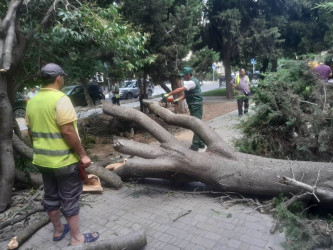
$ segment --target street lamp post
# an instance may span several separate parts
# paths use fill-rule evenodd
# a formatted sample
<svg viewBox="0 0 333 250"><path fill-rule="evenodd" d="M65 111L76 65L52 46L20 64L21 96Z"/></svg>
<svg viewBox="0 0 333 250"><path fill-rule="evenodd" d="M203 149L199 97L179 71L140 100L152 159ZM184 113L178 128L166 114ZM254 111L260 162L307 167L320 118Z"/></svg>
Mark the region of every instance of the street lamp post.
<svg viewBox="0 0 333 250"><path fill-rule="evenodd" d="M216 65L214 64L212 64L213 78L213 83L215 81L214 74L216 69Z"/></svg>

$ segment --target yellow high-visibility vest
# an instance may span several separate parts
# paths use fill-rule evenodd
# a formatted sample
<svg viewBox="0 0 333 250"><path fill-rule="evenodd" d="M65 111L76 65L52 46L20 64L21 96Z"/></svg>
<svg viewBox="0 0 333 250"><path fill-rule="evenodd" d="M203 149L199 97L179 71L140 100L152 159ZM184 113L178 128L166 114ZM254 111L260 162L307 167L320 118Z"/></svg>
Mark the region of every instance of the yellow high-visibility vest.
<svg viewBox="0 0 333 250"><path fill-rule="evenodd" d="M32 99L27 103L27 115L29 120L33 141L33 164L44 167L53 168L59 168L65 166L70 165L79 161L79 156L70 147L66 142L61 133L60 127L56 123L55 116L56 118L56 104L59 99L66 95L59 91L41 91ZM76 130L76 122L73 123L74 126Z"/></svg>
<svg viewBox="0 0 333 250"><path fill-rule="evenodd" d="M240 82L240 77L238 73L235 77L235 82L236 88L238 86ZM249 83L249 78L246 74L245 76L248 83ZM234 90L234 94L237 94L237 90L235 88Z"/></svg>
<svg viewBox="0 0 333 250"><path fill-rule="evenodd" d="M236 88L238 86L240 82L240 77L238 73L235 77L235 82ZM246 74L245 76L248 83L249 83L249 78Z"/></svg>

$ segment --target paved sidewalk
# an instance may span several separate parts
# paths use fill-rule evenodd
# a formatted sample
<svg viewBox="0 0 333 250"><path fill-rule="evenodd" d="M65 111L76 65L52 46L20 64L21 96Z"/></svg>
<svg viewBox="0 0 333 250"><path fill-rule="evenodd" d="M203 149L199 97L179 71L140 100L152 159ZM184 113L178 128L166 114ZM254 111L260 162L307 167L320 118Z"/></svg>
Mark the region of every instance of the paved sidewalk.
<svg viewBox="0 0 333 250"><path fill-rule="evenodd" d="M205 184L193 183L179 189L172 187L168 181L148 179L140 183L127 183L120 190L106 189L103 194L83 195L81 213L81 227L83 233L97 231L101 234L100 240L110 239L117 236L121 236L137 230L145 230L147 234L147 245L144 250L159 249L186 249L190 250L227 249L283 249L281 245L285 240L284 234L277 232L271 236L269 231L273 224L273 218L269 215L261 214L252 208L242 205L236 205L230 206L223 202L216 196L205 194L198 194L199 190L206 190ZM33 235L20 249L61 249L69 244L69 234L60 242L52 242L52 226L50 223ZM207 122L218 133L227 141L232 144L233 137L238 134L234 126L238 121L237 110ZM0 242L0 250L4 246L4 242Z"/></svg>

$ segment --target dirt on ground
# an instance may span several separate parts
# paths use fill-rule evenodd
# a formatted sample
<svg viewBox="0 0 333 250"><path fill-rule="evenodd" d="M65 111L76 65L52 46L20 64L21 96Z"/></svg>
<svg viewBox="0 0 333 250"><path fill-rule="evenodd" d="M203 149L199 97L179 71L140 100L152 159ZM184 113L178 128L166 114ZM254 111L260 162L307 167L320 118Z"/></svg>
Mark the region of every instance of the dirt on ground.
<svg viewBox="0 0 333 250"><path fill-rule="evenodd" d="M88 155L95 161L103 160L107 158L112 158L120 154L120 153L114 150L112 140L113 136L124 136L142 143L151 143L156 141L149 133L135 124L124 121L120 121L108 115L103 114L97 117L95 116L88 118L79 123L80 135L84 146L87 150ZM237 105L235 101L229 101L227 102L214 102L204 103L203 108L203 121L208 121L224 114L228 113L237 109ZM181 128L166 124L162 119L157 117L153 114L149 114L148 116L168 130L171 134L177 134L177 138L182 137L192 136L189 132ZM183 132L184 136L180 136Z"/></svg>

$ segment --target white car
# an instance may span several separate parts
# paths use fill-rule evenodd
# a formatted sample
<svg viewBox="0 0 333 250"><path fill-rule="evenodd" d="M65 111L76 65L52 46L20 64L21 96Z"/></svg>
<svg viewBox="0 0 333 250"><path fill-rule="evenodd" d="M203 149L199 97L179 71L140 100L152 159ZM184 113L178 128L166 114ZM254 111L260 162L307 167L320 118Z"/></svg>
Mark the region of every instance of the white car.
<svg viewBox="0 0 333 250"><path fill-rule="evenodd" d="M136 98L138 97L140 92L138 87L137 80L133 79L135 80L126 80L120 83L119 91L120 99L129 99ZM147 92L148 96L152 96L152 95L154 91L154 85L151 83L147 81Z"/></svg>

